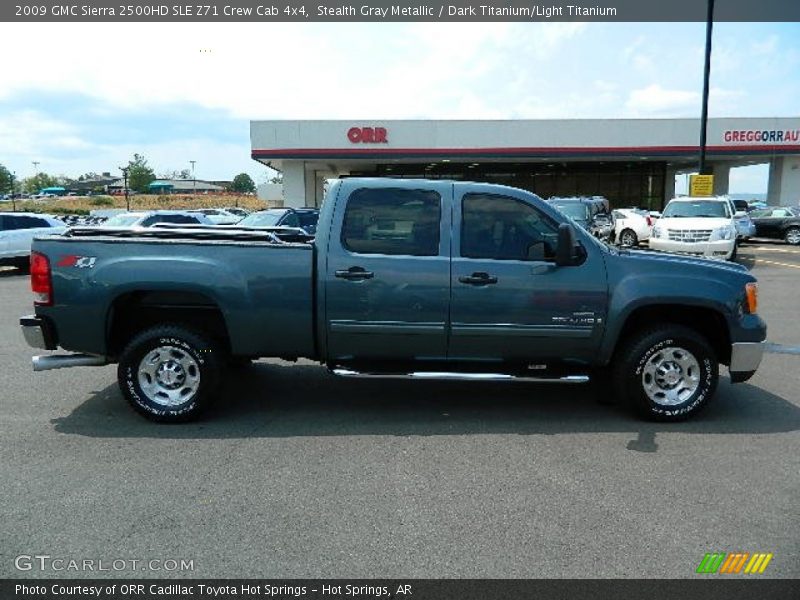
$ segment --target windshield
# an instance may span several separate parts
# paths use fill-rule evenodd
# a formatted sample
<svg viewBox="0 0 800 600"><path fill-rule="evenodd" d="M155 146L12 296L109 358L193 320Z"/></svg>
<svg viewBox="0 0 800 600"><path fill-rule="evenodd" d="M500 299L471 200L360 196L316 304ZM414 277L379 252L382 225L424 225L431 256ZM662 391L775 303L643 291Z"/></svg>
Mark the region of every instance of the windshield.
<svg viewBox="0 0 800 600"><path fill-rule="evenodd" d="M285 211L263 211L265 212L254 213L239 221L238 225L242 226L261 227L268 227L275 226L285 213Z"/></svg>
<svg viewBox="0 0 800 600"><path fill-rule="evenodd" d="M670 202L664 211L661 217L668 218L699 217L722 218L730 218L731 216L727 202L714 201L708 200L699 200L697 201L684 201Z"/></svg>
<svg viewBox="0 0 800 600"><path fill-rule="evenodd" d="M117 215L110 218L103 223L103 225L111 227L126 227L134 224L141 219L141 215Z"/></svg>
<svg viewBox="0 0 800 600"><path fill-rule="evenodd" d="M588 208L585 204L577 202L575 203L560 203L556 202L552 204L564 214L576 221L588 221Z"/></svg>

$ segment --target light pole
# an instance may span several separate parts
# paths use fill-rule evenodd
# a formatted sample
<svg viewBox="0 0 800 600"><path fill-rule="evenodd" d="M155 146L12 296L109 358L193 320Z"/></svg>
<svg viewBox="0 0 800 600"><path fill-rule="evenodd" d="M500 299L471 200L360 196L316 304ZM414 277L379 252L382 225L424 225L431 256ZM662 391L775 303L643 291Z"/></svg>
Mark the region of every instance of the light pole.
<svg viewBox="0 0 800 600"><path fill-rule="evenodd" d="M124 192L127 210L129 213L130 209L130 206L128 184L128 180L129 166L127 167L119 167L123 174L124 184Z"/></svg>
<svg viewBox="0 0 800 600"><path fill-rule="evenodd" d="M705 48L704 79L702 103L701 116L701 124L700 147L699 173L702 175L706 174L706 154L707 132L708 106L709 87L711 60L712 32L713 26L714 0L707 0L707 11L706 34Z"/></svg>
<svg viewBox="0 0 800 600"><path fill-rule="evenodd" d="M16 213L16 205L15 182L15 172L14 170L11 174L11 189L12 207L12 211Z"/></svg>
<svg viewBox="0 0 800 600"><path fill-rule="evenodd" d="M196 160L190 160L189 162L191 163L192 169L193 189L193 196L197 195L196 194L196 185L195 170L195 166Z"/></svg>
<svg viewBox="0 0 800 600"><path fill-rule="evenodd" d="M34 169L34 174L35 176L38 172L38 165L41 164L40 161L32 161L32 162Z"/></svg>

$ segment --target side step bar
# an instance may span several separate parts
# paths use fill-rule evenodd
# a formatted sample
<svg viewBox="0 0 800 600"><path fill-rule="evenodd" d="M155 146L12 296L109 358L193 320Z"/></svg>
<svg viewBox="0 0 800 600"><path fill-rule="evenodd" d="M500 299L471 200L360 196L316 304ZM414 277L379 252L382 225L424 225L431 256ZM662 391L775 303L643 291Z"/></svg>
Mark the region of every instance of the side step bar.
<svg viewBox="0 0 800 600"><path fill-rule="evenodd" d="M462 372L454 372L418 371L406 373L375 373L358 371L341 367L336 367L329 370L336 376L381 379L393 379L402 378L448 380L475 381L513 381L573 384L586 383L590 380L588 375L568 375L564 376L542 377L515 375L504 373Z"/></svg>
<svg viewBox="0 0 800 600"><path fill-rule="evenodd" d="M84 354L63 354L61 355L52 355L34 356L32 360L33 368L35 372L57 369L84 366L103 366L107 364L106 357Z"/></svg>

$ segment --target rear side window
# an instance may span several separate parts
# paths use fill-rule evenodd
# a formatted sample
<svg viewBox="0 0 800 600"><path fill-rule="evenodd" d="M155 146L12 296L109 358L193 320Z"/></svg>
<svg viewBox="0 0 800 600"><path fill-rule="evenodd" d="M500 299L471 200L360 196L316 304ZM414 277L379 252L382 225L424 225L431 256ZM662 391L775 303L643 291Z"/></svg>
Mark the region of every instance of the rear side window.
<svg viewBox="0 0 800 600"><path fill-rule="evenodd" d="M39 218L27 216L15 216L11 217L7 216L5 218L4 229L8 230L13 229L25 229L49 227L49 224L46 220Z"/></svg>
<svg viewBox="0 0 800 600"><path fill-rule="evenodd" d="M383 188L356 190L349 198L344 217L341 240L343 247L352 252L359 253L394 255L433 256L439 254L439 229L441 209L441 199L438 193L432 191Z"/></svg>
<svg viewBox="0 0 800 600"><path fill-rule="evenodd" d="M281 223L281 226L290 227L299 227L299 222L298 218L296 214L292 212L286 215L286 216Z"/></svg>

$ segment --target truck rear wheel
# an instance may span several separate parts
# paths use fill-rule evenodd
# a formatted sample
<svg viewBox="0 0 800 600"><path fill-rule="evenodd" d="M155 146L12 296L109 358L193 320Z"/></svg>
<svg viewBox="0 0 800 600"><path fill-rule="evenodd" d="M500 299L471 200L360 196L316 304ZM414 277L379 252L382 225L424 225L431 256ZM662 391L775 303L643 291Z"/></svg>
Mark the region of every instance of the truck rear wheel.
<svg viewBox="0 0 800 600"><path fill-rule="evenodd" d="M627 340L618 357L614 370L614 385L617 397L630 404L642 417L659 421L679 421L697 414L708 404L717 387L719 366L714 350L705 338L689 328L677 325L668 325L642 331Z"/></svg>
<svg viewBox="0 0 800 600"><path fill-rule="evenodd" d="M179 422L194 419L208 406L219 383L221 371L220 354L214 345L203 335L180 326L164 325L147 329L133 338L125 348L120 358L118 368L118 381L122 394L135 410L150 420L161 422Z"/></svg>

